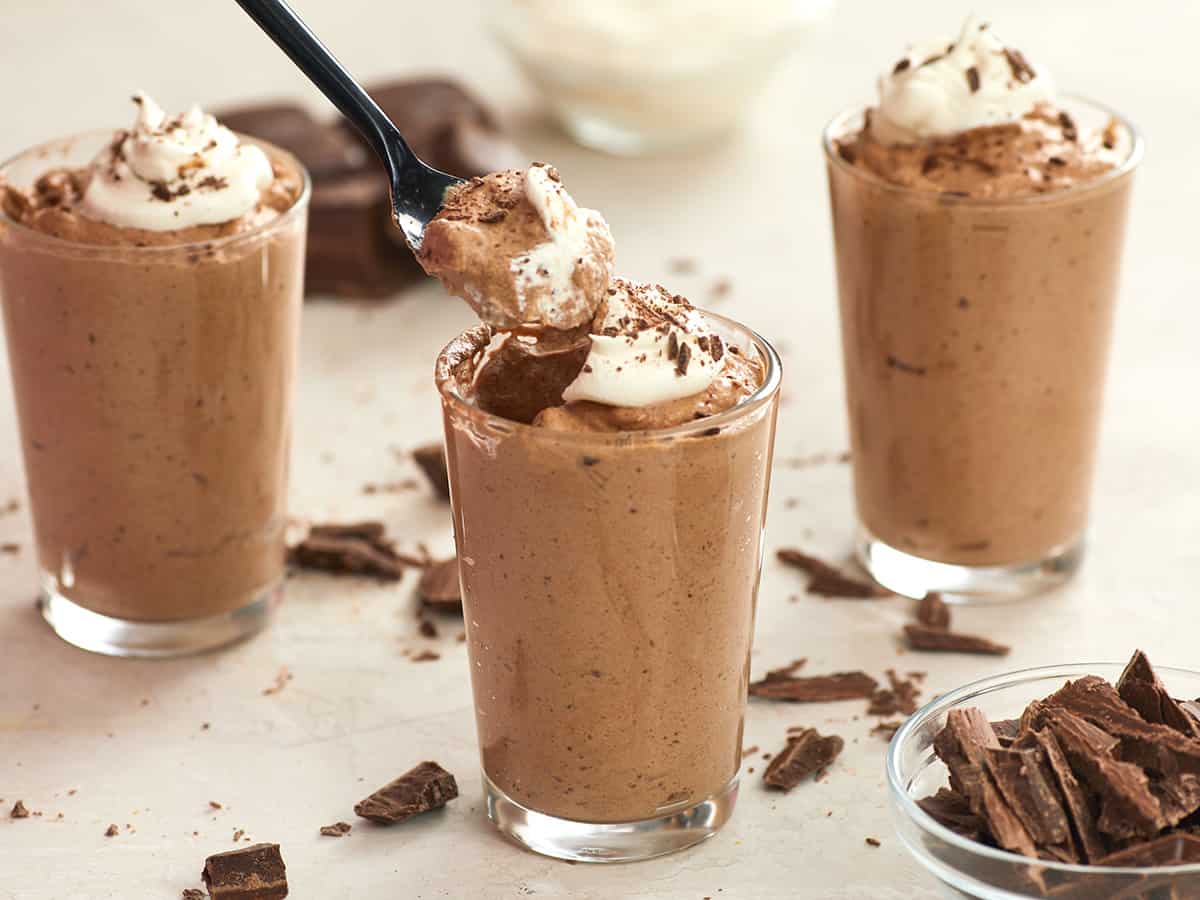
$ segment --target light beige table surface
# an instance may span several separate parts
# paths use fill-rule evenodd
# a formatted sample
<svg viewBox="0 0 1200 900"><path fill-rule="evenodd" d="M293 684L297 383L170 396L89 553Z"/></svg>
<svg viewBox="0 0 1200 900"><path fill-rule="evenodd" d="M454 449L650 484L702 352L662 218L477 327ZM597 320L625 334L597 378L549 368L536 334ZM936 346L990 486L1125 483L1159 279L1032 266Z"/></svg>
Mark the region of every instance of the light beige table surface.
<svg viewBox="0 0 1200 900"><path fill-rule="evenodd" d="M416 634L412 575L398 587L316 577L297 578L273 630L227 652L169 663L122 662L75 651L52 636L33 608L35 575L26 509L0 519L0 541L18 541L23 552L0 562L0 807L20 798L43 817L0 822L0 898L174 898L197 882L204 856L231 847L234 830L282 845L295 898L572 896L582 898L930 898L941 889L910 860L892 832L882 767L884 748L858 702L807 707L752 705L746 743L777 751L790 724L810 724L845 735L847 749L824 781L775 795L749 775L732 825L702 848L654 862L614 867L570 866L520 851L494 835L483 818L465 650L451 621L435 643ZM798 576L769 560L761 591L754 672L805 655L811 672L898 665L930 671L926 697L1001 668L1124 657L1138 644L1163 663L1200 666L1199 413L1200 280L1195 218L1200 196L1194 42L1200 26L1197 4L1159 0L1131 4L1006 0L980 12L1033 59L1047 61L1063 86L1109 101L1144 127L1149 149L1137 189L1088 564L1071 588L1035 602L963 613L959 622L1015 645L1005 661L897 654L896 632L909 613L903 602L830 602L804 596ZM621 274L666 282L704 305L714 279L728 276L734 290L718 308L756 326L780 346L787 370L766 547L802 544L835 558L848 552L851 529L848 466L798 467L788 461L846 447L826 197L817 134L829 115L870 93L875 73L907 39L956 28L961 3L848 0L777 79L740 137L708 152L674 159L623 162L578 149L531 116L532 97L464 0L428 4L437 15L403 2L297 0L312 25L363 78L433 70L455 70L508 116L530 157L555 161L578 200L603 209L617 238ZM0 7L0 153L61 133L127 121L126 94L143 86L169 107L272 95L322 101L229 2L6 0ZM306 309L295 447L293 512L312 518L382 516L406 548L424 540L441 553L452 546L448 515L425 491L364 497L360 486L416 474L396 453L438 436L440 424L429 373L436 350L471 318L463 307L427 284L381 306L312 302ZM318 826L353 816L352 803L417 761L436 758L458 775L463 795L444 812L390 830L359 826L343 840L318 837ZM24 492L10 393L0 390L0 503ZM400 651L430 645L443 655L438 662L412 664ZM698 274L671 277L669 258L698 258ZM295 675L281 693L264 696L282 665ZM103 837L110 821L122 825L120 837Z"/></svg>

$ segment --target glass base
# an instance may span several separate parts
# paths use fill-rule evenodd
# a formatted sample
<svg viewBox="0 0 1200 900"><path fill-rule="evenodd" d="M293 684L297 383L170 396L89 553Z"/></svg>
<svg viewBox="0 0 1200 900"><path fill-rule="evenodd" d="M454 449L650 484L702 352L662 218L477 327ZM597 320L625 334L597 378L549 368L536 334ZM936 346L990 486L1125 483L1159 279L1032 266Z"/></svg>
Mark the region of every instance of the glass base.
<svg viewBox="0 0 1200 900"><path fill-rule="evenodd" d="M722 139L736 127L736 121L696 129L652 131L620 123L611 119L585 112L559 110L559 119L565 131L580 145L616 156L641 157L685 152Z"/></svg>
<svg viewBox="0 0 1200 900"><path fill-rule="evenodd" d="M728 820L736 803L738 784L736 777L718 794L701 801L654 818L630 822L596 824L564 819L536 812L525 807L507 795L482 774L488 817L506 837L539 854L570 861L607 863L646 860L688 848L713 836Z"/></svg>
<svg viewBox="0 0 1200 900"><path fill-rule="evenodd" d="M861 525L856 549L859 560L874 580L886 588L899 594L919 599L932 592L940 593L947 602L963 604L1020 599L1050 590L1069 580L1078 569L1084 556L1084 541L1082 537L1068 545L1057 548L1038 561L1005 565L973 566L932 561L899 550L876 538Z"/></svg>
<svg viewBox="0 0 1200 900"><path fill-rule="evenodd" d="M283 586L280 582L264 592L253 602L237 609L204 618L165 622L130 621L106 616L86 609L70 600L51 587L46 587L38 601L42 615L59 637L81 649L110 656L144 658L164 658L188 655L223 646L245 638L264 628L283 599Z"/></svg>

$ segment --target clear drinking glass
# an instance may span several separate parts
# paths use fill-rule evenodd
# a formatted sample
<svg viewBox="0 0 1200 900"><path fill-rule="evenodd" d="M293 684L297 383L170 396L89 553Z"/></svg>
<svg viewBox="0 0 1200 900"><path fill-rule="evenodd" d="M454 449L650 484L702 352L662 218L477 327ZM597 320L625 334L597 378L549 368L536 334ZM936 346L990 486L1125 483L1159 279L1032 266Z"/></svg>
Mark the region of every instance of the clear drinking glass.
<svg viewBox="0 0 1200 900"><path fill-rule="evenodd" d="M1142 155L1142 140L1130 124L1117 120L1127 159L1109 174L1064 190L1000 201L924 191L888 184L839 156L834 141L862 128L862 109L838 115L824 133L839 288L846 391L862 562L878 582L910 597L941 590L957 600L1019 596L1044 590L1069 578L1081 562L1132 174ZM1094 104L1072 99L1064 103L1082 131L1103 127L1114 114Z"/></svg>
<svg viewBox="0 0 1200 900"><path fill-rule="evenodd" d="M260 629L282 598L285 522L293 387L302 291L309 186L305 175L303 192L292 208L256 230L201 243L155 246L81 244L36 231L0 215L0 293L42 583L41 612L60 637L84 649L119 656L172 656L221 645ZM0 176L24 188L51 169L84 167L113 135L108 131L59 140L33 149L0 166ZM304 174L299 162L279 149L263 145L268 154Z"/></svg>
<svg viewBox="0 0 1200 900"><path fill-rule="evenodd" d="M567 859L604 862L643 859L682 849L713 835L730 816L736 796L751 644L780 376L779 358L763 339L727 319L707 317L728 344L763 360L766 381L746 402L713 417L658 431L614 433L562 432L515 423L484 412L467 400L474 357L487 345L488 331L475 328L447 347L438 359L454 520L488 815L502 833L539 853Z"/></svg>

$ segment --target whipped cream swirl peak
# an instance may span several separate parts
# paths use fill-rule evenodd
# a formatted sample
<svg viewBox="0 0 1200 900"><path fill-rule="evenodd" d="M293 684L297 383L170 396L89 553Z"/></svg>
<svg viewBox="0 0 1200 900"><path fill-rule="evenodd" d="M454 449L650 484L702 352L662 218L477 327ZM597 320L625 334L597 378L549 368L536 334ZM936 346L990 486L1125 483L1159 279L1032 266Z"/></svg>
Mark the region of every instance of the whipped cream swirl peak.
<svg viewBox="0 0 1200 900"><path fill-rule="evenodd" d="M139 108L134 128L116 133L115 140L94 159L89 180L82 199L81 212L89 218L122 227L163 231L228 222L253 211L274 179L271 163L260 147L242 143L238 136L195 105L183 114L169 117L148 95L138 91L132 99Z"/></svg>
<svg viewBox="0 0 1200 900"><path fill-rule="evenodd" d="M913 144L929 139L949 137L972 129L1014 122L1031 113L1038 105L1054 101L1054 88L1050 76L1041 67L1032 65L1019 51L1005 46L985 24L970 16L956 40L939 39L915 45L879 79L879 103L871 118L871 130L876 139L885 144Z"/></svg>
<svg viewBox="0 0 1200 900"><path fill-rule="evenodd" d="M709 329L702 314L681 296L671 294L660 285L645 285L614 278L592 327L591 347L582 371L563 393L565 402L585 400L612 406L642 407L665 403L703 392L715 381L722 368L725 351L723 340Z"/></svg>

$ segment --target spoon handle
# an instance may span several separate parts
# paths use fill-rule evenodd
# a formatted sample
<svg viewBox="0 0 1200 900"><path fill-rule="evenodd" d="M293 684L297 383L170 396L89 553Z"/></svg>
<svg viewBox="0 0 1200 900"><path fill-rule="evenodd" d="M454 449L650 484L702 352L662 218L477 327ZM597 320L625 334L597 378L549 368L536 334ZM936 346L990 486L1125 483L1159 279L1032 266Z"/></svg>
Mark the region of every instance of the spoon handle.
<svg viewBox="0 0 1200 900"><path fill-rule="evenodd" d="M284 0L237 0L238 4L307 76L361 133L388 168L391 182L398 183L402 170L424 166L408 146L393 123Z"/></svg>

